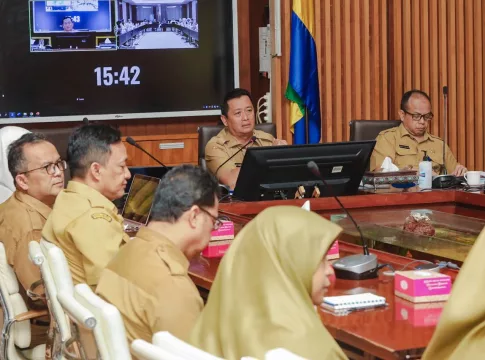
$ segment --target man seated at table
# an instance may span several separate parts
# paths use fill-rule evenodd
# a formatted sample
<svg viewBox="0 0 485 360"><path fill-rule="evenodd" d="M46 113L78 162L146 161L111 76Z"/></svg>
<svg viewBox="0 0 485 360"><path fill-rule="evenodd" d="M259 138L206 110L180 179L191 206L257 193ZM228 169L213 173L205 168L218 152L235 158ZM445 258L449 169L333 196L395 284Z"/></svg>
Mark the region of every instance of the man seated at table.
<svg viewBox="0 0 485 360"><path fill-rule="evenodd" d="M220 226L218 215L218 185L216 179L209 173L201 168L190 165L182 165L171 170L162 178L154 199L150 223L144 228L140 229L135 238L125 245L102 272L96 292L105 299L117 307L122 315L129 343L138 338L150 342L154 333L160 331L168 331L179 338L186 339L202 310L203 302L196 287L188 275L189 260L200 253L208 245L212 231Z"/></svg>
<svg viewBox="0 0 485 360"><path fill-rule="evenodd" d="M42 229L52 209L53 204L57 196L64 186L64 171L67 167L65 161L61 159L59 154L54 145L47 141L43 135L29 132L23 135L8 147L8 159L1 159L7 161L9 170L14 180L16 190L8 200L0 205L0 240L4 245L8 263L13 269L23 289L19 292L23 295L29 309L47 309L46 304L40 299L31 299L26 296L27 290L39 295L44 295L39 268L29 260L29 242L34 241L40 241ZM31 325L32 335L31 347L46 343L48 326L38 324ZM48 317L42 321L48 324Z"/></svg>
<svg viewBox="0 0 485 360"><path fill-rule="evenodd" d="M251 94L246 90L238 88L226 94L221 111L222 112L221 119L225 127L220 133L208 141L205 150L205 158L208 170L216 176L220 183L227 185L231 188L235 187L241 164L245 154L245 149L241 151L229 161L224 164L229 158L237 152L255 136L256 140L248 145L248 147L255 147L277 145L287 145L286 141L275 139L272 135L259 130L255 130L255 111L252 100Z"/></svg>
<svg viewBox="0 0 485 360"><path fill-rule="evenodd" d="M97 284L102 270L119 250L120 245L130 238L124 233L123 219L118 213L113 201L123 196L127 181L131 176L126 164L127 156L125 145L122 143L120 131L108 125L95 125L84 126L75 130L69 139L67 153L72 180L68 183L67 188L59 194L42 232L43 238L61 248L65 255L75 284L86 283L94 288Z"/></svg>
<svg viewBox="0 0 485 360"><path fill-rule="evenodd" d="M428 132L429 123L433 118L430 98L425 92L418 90L411 90L404 94L401 101L401 107L399 114L401 121L401 125L397 127L382 131L376 138L377 142L370 160L370 170L373 171L380 169L385 158L389 157L396 166L400 169L410 169L417 170L419 165L426 153L432 161L433 174L441 174L445 167L448 174L462 176L467 170L464 166L458 163L449 147L445 144L445 164L443 164L443 140L436 136L432 135Z"/></svg>

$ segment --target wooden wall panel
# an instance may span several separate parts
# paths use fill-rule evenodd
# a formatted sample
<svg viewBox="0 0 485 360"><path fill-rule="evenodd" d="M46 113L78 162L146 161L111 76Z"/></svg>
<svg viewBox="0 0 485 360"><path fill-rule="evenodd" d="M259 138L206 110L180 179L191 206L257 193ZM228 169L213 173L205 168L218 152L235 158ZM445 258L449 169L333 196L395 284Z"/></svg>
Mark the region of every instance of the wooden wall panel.
<svg viewBox="0 0 485 360"><path fill-rule="evenodd" d="M448 135L447 142L458 160L470 169L485 169L484 148L483 104L484 100L484 51L483 47L485 14L484 6L481 0L392 0L389 5L392 21L390 30L394 35L394 41L402 40L400 47L398 43L390 46L389 67L393 73L391 108L398 110L398 100L403 92L414 88L418 88L430 94L435 117L429 129L433 134L444 137L444 114L443 86L448 86L449 91L448 104Z"/></svg>
<svg viewBox="0 0 485 360"><path fill-rule="evenodd" d="M347 140L349 136L348 122L353 119L386 119L388 115L388 85L389 81L388 66L388 10L386 0L320 0L315 0L317 54L319 63L322 128L322 141L327 142ZM283 44L283 57L274 60L274 66L283 73L273 76L273 81L282 87L286 87L289 62L290 41ZM288 120L288 103L282 94L273 97L277 119L283 127ZM285 35L289 37L291 6L290 2L281 2L285 8L282 21ZM291 143L291 135L286 139Z"/></svg>
<svg viewBox="0 0 485 360"><path fill-rule="evenodd" d="M198 138L197 134L186 134L184 135L166 135L144 136L133 136L134 139L146 150L152 154L163 163L167 166L174 166L183 163L187 164L190 163L195 165L199 162L197 157L198 149ZM126 147L128 155L128 166L156 166L159 164L156 162L147 155L134 147L127 144ZM183 144L183 148L171 149L160 149L160 144Z"/></svg>
<svg viewBox="0 0 485 360"><path fill-rule="evenodd" d="M443 138L444 134L444 111L443 86L448 86L448 133L447 142L459 161L471 169L485 169L484 141L485 137L484 115L485 89L485 60L483 42L485 38L485 3L481 0L315 0L317 31L316 39L319 62L322 123L322 142L343 141L348 140L348 122L353 119L397 119L401 96L405 91L417 88L430 94L435 117L430 126L430 132ZM283 44L283 57L274 60L278 70L273 79L273 87L286 87L289 62L290 43L286 40ZM284 128L288 119L288 103L282 94L273 97L279 124ZM289 37L290 27L291 1L285 2L282 22L284 35ZM287 133L287 140L291 140L291 134Z"/></svg>

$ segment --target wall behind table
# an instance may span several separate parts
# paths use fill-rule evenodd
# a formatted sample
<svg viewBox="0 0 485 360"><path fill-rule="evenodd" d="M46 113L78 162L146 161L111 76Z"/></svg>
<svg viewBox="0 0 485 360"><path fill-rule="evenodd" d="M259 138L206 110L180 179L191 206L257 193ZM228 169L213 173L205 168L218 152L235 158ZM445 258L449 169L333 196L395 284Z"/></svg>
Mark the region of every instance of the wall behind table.
<svg viewBox="0 0 485 360"><path fill-rule="evenodd" d="M120 126L123 136L131 136L148 150L152 150L160 160L168 165L174 165L182 163L197 163L197 128L202 125L214 125L219 121L219 116L208 116L205 117L171 118L142 120L138 119L119 121L105 121L101 123L111 124ZM268 0L238 0L239 61L240 73L240 86L250 90L253 94L255 101L269 90L269 81L259 76L258 39L258 27L264 26L264 4L268 4ZM127 145L129 156L129 164L133 166L156 165L156 163L131 146ZM64 123L55 123L33 124L22 126L31 129L45 129L73 127L79 126L81 122L66 122ZM184 149L159 150L160 143L179 143L184 142Z"/></svg>
<svg viewBox="0 0 485 360"><path fill-rule="evenodd" d="M435 118L429 126L433 134L443 137L443 99L441 93L443 85L449 86L449 122L448 143L460 162L472 169L485 169L484 141L485 65L484 47L485 33L485 2L481 0L316 0L316 41L318 54L322 119L322 142L346 141L349 137L349 121L353 119L397 119L400 99L404 92L413 88L419 88L431 94ZM283 94L287 84L289 67L291 1L282 2L282 40L283 56L273 60L274 117L285 138L291 140L289 125L289 106Z"/></svg>

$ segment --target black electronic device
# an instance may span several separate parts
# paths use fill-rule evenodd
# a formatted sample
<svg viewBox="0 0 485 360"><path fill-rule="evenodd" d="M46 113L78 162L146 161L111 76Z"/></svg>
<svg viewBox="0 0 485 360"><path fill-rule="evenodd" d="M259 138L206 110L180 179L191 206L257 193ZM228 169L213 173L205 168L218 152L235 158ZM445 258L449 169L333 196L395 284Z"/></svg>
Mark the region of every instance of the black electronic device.
<svg viewBox="0 0 485 360"><path fill-rule="evenodd" d="M433 178L432 183L432 188L435 189L443 189L455 187L460 186L462 182L466 182L465 181L464 177L457 177L453 175L441 175Z"/></svg>
<svg viewBox="0 0 485 360"><path fill-rule="evenodd" d="M363 174L366 169L376 141L363 141L361 142L347 142L320 144L264 147L252 147L247 149L233 194L235 198L250 201L284 199L288 197L293 197L297 189L301 186L312 188L316 185L320 186L320 196L353 195L357 193ZM319 167L321 174L332 187L334 192L329 191L326 187L322 187L323 183L320 179L316 179L308 170L307 165L308 161L314 161ZM312 190L306 192L312 195Z"/></svg>
<svg viewBox="0 0 485 360"><path fill-rule="evenodd" d="M225 94L238 86L239 77L238 40L238 0L178 0L174 1L90 0L77 1L25 0L2 0L0 6L0 115L8 114L9 123L72 121L85 116L93 121L134 119L135 123L140 120L180 117L182 123L190 116L220 116L220 104Z"/></svg>

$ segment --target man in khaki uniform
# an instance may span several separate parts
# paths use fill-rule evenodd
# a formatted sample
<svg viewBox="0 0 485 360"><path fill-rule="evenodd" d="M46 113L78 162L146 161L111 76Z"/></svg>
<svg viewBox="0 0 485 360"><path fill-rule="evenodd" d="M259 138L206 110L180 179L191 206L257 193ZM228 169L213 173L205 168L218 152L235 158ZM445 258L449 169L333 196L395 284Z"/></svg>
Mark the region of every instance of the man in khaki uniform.
<svg viewBox="0 0 485 360"><path fill-rule="evenodd" d="M140 230L135 238L123 247L103 271L97 288L96 293L118 308L122 316L129 342L138 338L151 342L152 335L159 331L168 331L180 338L186 340L203 307L203 302L195 285L188 275L189 261L206 247L210 240L212 230L220 226L218 215L218 183L212 175L198 167L183 165L173 169L164 176L155 195L149 224Z"/></svg>
<svg viewBox="0 0 485 360"><path fill-rule="evenodd" d="M44 227L42 234L44 239L53 243L62 249L66 257L75 284L86 283L94 288L97 284L102 270L118 251L123 241L129 239L124 232L122 217L117 214L117 210L112 201L122 197L127 181L130 177L130 173L126 165L127 155L125 147L121 140L121 135L118 130L106 125L87 125L75 130L71 136L68 145L68 160L72 178L66 189L61 192L57 198L52 211Z"/></svg>
<svg viewBox="0 0 485 360"><path fill-rule="evenodd" d="M245 149L241 151L229 161L224 164L229 158L237 152L255 136L257 139L246 147L280 145L287 145L286 141L282 140L276 139L270 134L255 129L255 113L250 93L246 90L242 89L234 89L225 96L222 111L221 119L225 127L220 133L208 141L205 150L205 159L208 170L214 174L218 179L220 183L227 185L232 189L235 187L241 164L245 154Z"/></svg>
<svg viewBox="0 0 485 360"><path fill-rule="evenodd" d="M31 290L41 296L44 292L40 282L41 278L39 268L30 262L28 249L30 241L40 241L42 229L50 212L57 195L64 188L64 172L67 163L61 159L54 145L47 141L42 134L26 133L8 147L8 167L17 189L10 198L0 206L0 240L4 244L8 261L22 286L21 293L30 309L47 309L46 305L41 301L34 301L26 296L26 291ZM31 347L44 343L47 339L47 327L33 325Z"/></svg>
<svg viewBox="0 0 485 360"><path fill-rule="evenodd" d="M412 169L416 170L426 154L432 161L432 167L435 174L442 174L445 166L448 174L462 176L467 170L463 165L459 164L448 146L445 144L445 163L443 167L443 140L436 136L431 135L428 131L429 122L433 119L433 114L431 111L431 104L429 96L425 93L419 90L411 90L404 94L401 101L401 109L399 113L402 122L400 126L390 129L382 131L376 138L377 142L370 160L370 167L371 171L379 170L385 158L389 157L396 166L400 169Z"/></svg>

